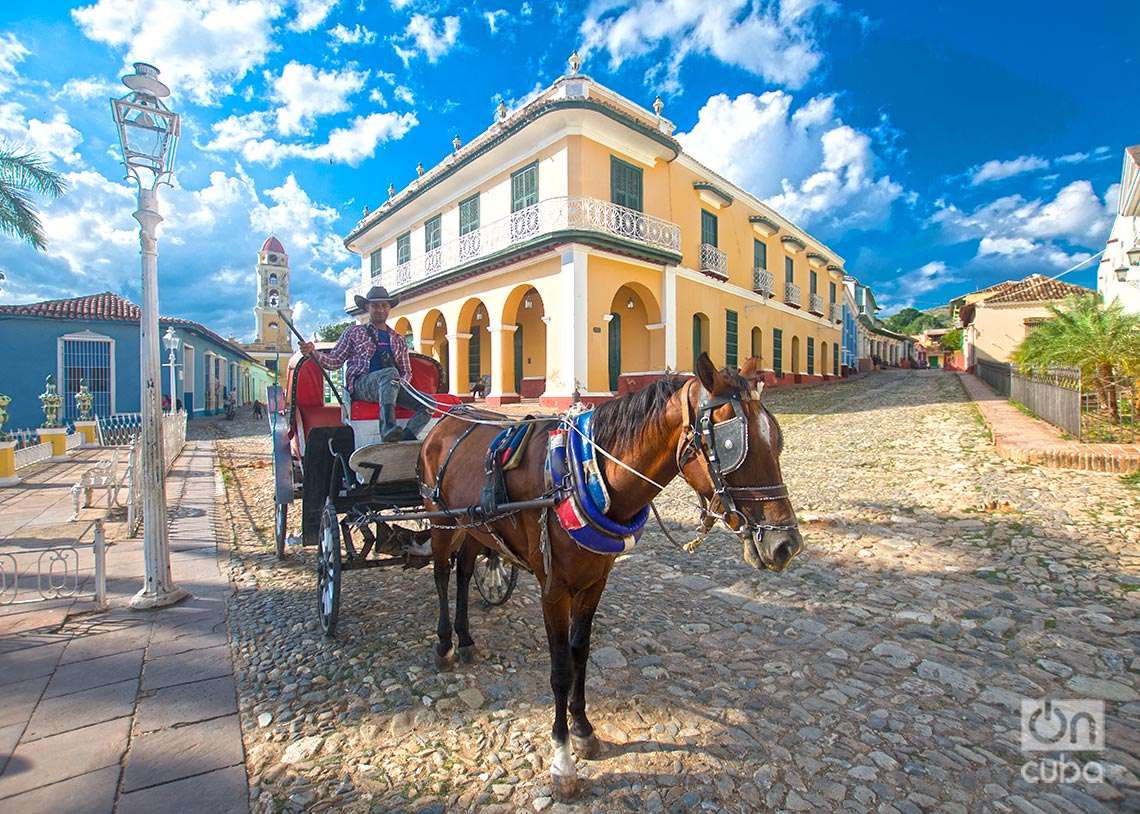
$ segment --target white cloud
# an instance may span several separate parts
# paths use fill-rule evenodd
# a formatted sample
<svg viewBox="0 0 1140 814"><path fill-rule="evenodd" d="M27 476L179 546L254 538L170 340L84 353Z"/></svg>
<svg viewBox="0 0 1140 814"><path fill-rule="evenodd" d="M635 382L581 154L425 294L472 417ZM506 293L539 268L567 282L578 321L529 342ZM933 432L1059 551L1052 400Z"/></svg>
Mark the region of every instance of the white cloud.
<svg viewBox="0 0 1140 814"><path fill-rule="evenodd" d="M342 45L367 45L373 43L377 37L376 33L361 24L356 24L351 30L341 23L326 31L333 41L332 47L335 52Z"/></svg>
<svg viewBox="0 0 1140 814"><path fill-rule="evenodd" d="M247 160L274 166L286 158L300 158L310 160L325 160L344 163L354 166L374 154L379 143L401 139L419 121L414 113L381 112L355 118L348 127L333 130L324 143L283 143L271 138L249 140L242 146L242 155Z"/></svg>
<svg viewBox="0 0 1140 814"><path fill-rule="evenodd" d="M276 111L276 131L281 135L307 134L318 117L349 110L349 98L364 88L369 73L348 69L327 71L293 61L284 66L280 75L274 78L267 73L266 78L271 84L271 99L278 104Z"/></svg>
<svg viewBox="0 0 1140 814"><path fill-rule="evenodd" d="M836 113L833 97L815 97L793 112L791 96L783 91L770 91L761 95L743 94L731 100L725 93L711 97L700 110L693 129L677 136L685 151L738 185L767 202L794 221L838 230L881 226L889 216L891 204L903 194L903 188L887 175L876 175L877 160L869 136L843 123Z"/></svg>
<svg viewBox="0 0 1140 814"><path fill-rule="evenodd" d="M397 100L398 100L409 106L415 106L415 98L413 93L407 86L399 85L394 88L393 93Z"/></svg>
<svg viewBox="0 0 1140 814"><path fill-rule="evenodd" d="M51 118L45 121L37 118L26 119L24 108L17 102L0 103L0 142L21 151L27 150L45 159L57 159L69 165L78 166L82 164L82 160L76 149L83 139L79 131L72 127L66 113L61 110L55 110Z"/></svg>
<svg viewBox="0 0 1140 814"><path fill-rule="evenodd" d="M9 78L17 76L18 72L17 64L31 53L13 34L9 33L0 34L0 93L7 91Z"/></svg>
<svg viewBox="0 0 1140 814"><path fill-rule="evenodd" d="M499 20L508 17L508 12L504 9L495 9L497 10L483 12L483 17L485 18L491 34L496 34L498 30Z"/></svg>
<svg viewBox="0 0 1140 814"><path fill-rule="evenodd" d="M176 95L187 95L198 104L211 105L233 92L235 86L276 48L272 39L274 21L283 14L281 4L272 0L98 0L95 4L72 10L72 16L87 37L124 51L124 66L136 61L158 61L164 79Z"/></svg>
<svg viewBox="0 0 1140 814"><path fill-rule="evenodd" d="M52 95L52 99L57 101L65 99L78 99L82 101L88 101L98 98L109 98L113 96L121 96L127 92L126 88L119 83L113 83L104 78L94 76L83 78L75 78L68 80L60 90Z"/></svg>
<svg viewBox="0 0 1140 814"><path fill-rule="evenodd" d="M970 182L974 187L987 182L1004 179L1025 173L1048 168L1050 164L1048 160L1035 156L1020 156L1014 159L1005 161L999 160L990 160L972 170Z"/></svg>
<svg viewBox="0 0 1140 814"><path fill-rule="evenodd" d="M307 32L322 24L340 0L296 0L296 17L286 26L291 30L299 32Z"/></svg>
<svg viewBox="0 0 1140 814"><path fill-rule="evenodd" d="M233 115L212 124L213 139L202 148L211 151L228 151L239 150L248 141L262 137L269 131L271 124L271 113L258 111L242 115Z"/></svg>
<svg viewBox="0 0 1140 814"><path fill-rule="evenodd" d="M430 63L435 63L456 44L460 28L460 19L455 16L444 17L441 21L421 13L414 13L408 23L403 40L412 42L408 49L394 43L394 49L406 67L417 54L423 54Z"/></svg>
<svg viewBox="0 0 1140 814"><path fill-rule="evenodd" d="M373 88L369 93L369 100L375 103L381 107L387 107L387 100L382 90L378 88Z"/></svg>
<svg viewBox="0 0 1140 814"><path fill-rule="evenodd" d="M1083 163L1090 160L1095 161L1105 160L1112 156L1112 150L1107 146L1100 146L1089 152L1076 152L1067 154L1060 156L1055 159L1055 164L1072 164Z"/></svg>
<svg viewBox="0 0 1140 814"><path fill-rule="evenodd" d="M679 72L684 60L691 55L704 55L741 68L767 80L793 89L802 87L823 59L815 41L814 11L830 5L816 0L760 4L745 0L710 3L699 0L618 0L614 2L597 2L588 10L580 31L583 38L583 56L598 51L608 52L610 69L615 71L626 61L648 56L664 46L661 63L647 72L647 80L657 80L663 89L674 92L680 89Z"/></svg>

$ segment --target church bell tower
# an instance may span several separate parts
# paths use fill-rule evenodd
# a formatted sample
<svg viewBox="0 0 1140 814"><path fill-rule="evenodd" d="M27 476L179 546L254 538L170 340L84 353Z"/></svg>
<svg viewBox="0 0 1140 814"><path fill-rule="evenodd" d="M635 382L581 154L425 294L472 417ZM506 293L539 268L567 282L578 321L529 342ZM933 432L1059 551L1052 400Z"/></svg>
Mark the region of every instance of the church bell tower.
<svg viewBox="0 0 1140 814"><path fill-rule="evenodd" d="M291 332L281 319L277 312L281 310L292 323L292 311L290 295L290 273L287 255L281 242L274 236L270 236L264 242L259 253L257 271L258 276L257 301L254 310L256 322L256 337L253 344L260 350L277 351L286 356L292 353Z"/></svg>

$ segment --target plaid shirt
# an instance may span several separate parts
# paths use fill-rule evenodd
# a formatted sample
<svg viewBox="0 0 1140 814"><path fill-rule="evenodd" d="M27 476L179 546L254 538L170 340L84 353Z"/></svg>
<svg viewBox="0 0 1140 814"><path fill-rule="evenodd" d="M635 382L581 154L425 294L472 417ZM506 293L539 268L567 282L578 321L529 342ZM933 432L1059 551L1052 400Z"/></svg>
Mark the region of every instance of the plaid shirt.
<svg viewBox="0 0 1140 814"><path fill-rule="evenodd" d="M351 397L356 380L369 372L370 363L376 347L369 324L357 324L346 329L335 346L329 351L314 350L312 357L325 369L337 369L347 361L346 376L346 387ZM386 325L383 330L387 331L398 371L404 381L411 382L412 373L408 350L405 338Z"/></svg>

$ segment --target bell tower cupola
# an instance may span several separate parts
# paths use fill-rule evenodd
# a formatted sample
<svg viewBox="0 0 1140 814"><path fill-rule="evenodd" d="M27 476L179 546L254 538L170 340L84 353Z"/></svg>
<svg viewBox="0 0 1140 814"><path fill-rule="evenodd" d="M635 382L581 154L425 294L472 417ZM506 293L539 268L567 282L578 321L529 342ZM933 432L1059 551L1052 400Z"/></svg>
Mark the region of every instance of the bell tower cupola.
<svg viewBox="0 0 1140 814"><path fill-rule="evenodd" d="M278 315L279 310L292 322L292 310L290 292L290 272L287 252L277 237L271 235L264 242L258 254L257 275L258 279L256 304L254 309L256 324L256 338L254 344L260 348L292 354L291 333Z"/></svg>

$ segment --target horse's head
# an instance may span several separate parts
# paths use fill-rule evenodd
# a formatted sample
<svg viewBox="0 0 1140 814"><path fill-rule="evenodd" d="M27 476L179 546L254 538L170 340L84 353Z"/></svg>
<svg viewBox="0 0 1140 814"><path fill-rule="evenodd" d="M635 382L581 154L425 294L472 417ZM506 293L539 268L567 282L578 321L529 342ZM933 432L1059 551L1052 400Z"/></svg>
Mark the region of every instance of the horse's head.
<svg viewBox="0 0 1140 814"><path fill-rule="evenodd" d="M744 560L754 567L781 571L804 547L779 464L783 436L774 417L760 402L763 383L758 378L755 361L750 359L741 370L717 369L706 353L702 353L697 363L697 380L686 385L681 393L684 421L676 461L682 476L702 499L706 529L719 518L742 540Z"/></svg>

